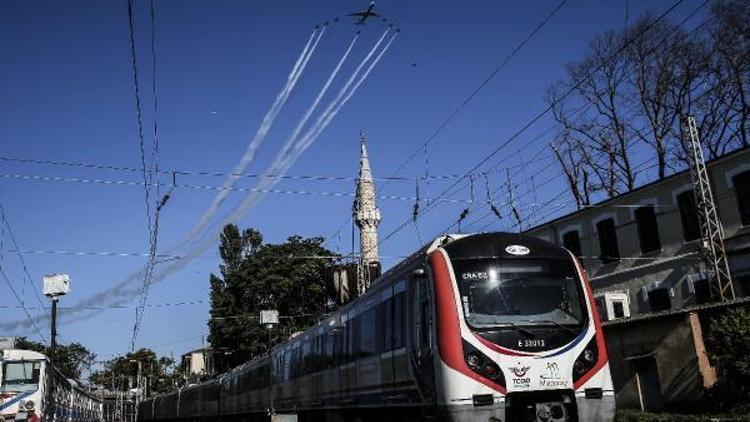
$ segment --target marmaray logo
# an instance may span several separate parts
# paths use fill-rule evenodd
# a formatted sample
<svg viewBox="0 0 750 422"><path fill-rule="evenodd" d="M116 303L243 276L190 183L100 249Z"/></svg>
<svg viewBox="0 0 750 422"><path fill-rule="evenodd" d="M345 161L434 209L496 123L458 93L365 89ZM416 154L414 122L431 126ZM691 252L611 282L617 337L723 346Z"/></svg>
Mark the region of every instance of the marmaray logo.
<svg viewBox="0 0 750 422"><path fill-rule="evenodd" d="M568 385L568 381L562 377L560 372L558 363L554 362L548 362L546 366L545 370L540 376L540 386L543 387L556 388L565 387Z"/></svg>
<svg viewBox="0 0 750 422"><path fill-rule="evenodd" d="M540 379L560 379L559 365L555 362L548 362L545 369L544 373L540 375Z"/></svg>

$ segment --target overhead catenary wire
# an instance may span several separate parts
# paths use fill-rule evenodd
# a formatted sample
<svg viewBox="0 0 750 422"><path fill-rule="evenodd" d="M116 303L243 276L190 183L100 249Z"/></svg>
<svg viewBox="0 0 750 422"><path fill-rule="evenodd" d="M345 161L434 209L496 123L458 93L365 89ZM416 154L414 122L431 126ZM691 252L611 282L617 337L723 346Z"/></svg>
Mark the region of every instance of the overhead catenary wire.
<svg viewBox="0 0 750 422"><path fill-rule="evenodd" d="M465 175L472 174L498 153L531 127L545 115L553 109L553 107L569 95L576 89L620 54L631 44L660 22L676 8L686 0L678 0L634 35L625 40L619 48L618 48L590 72L579 80L558 98L534 116L519 129L517 130L509 137L481 159L465 173ZM409 224L411 217L399 225L378 241L378 246L387 241ZM463 181L467 176L456 181L438 195L438 199L443 197L452 189ZM423 214L435 208L433 204L423 208L420 213Z"/></svg>
<svg viewBox="0 0 750 422"><path fill-rule="evenodd" d="M15 250L11 251L16 253L21 264L21 267L25 276L25 281L33 292L39 305L43 308L47 308L45 303L42 299L37 288L34 285L23 254L17 251L20 249L12 227L8 219L7 214L3 205L0 201L0 217L5 228L6 228L12 244Z"/></svg>
<svg viewBox="0 0 750 422"><path fill-rule="evenodd" d="M378 51L373 51L374 57L369 63L369 67L365 62L366 69L361 77L353 81L352 89L345 91L343 98L325 118L323 127L317 127L311 136L304 137L299 148L295 150L294 159L284 161L285 166L291 165L304 150L320 134L322 129L327 125L348 99L352 98L353 93L361 85L374 66L382 57L388 46L393 43L395 35L390 38L385 46ZM119 282L92 296L79 301L79 304L95 304L126 300L135 296L137 292L133 285L132 280L141 275L142 270L133 273ZM155 281L161 281L170 275L183 268L193 256L199 256L207 250L216 240L212 237L206 237L209 231L204 231L202 238L191 241L189 250L184 254L185 259L172 262L168 265L161 267L154 276ZM229 215L217 223L234 221L248 211L251 206L258 200L257 196L249 202L247 198ZM67 314L68 319L73 318L75 314ZM0 328L8 325L0 323ZM289 167L284 167L283 171L277 173L282 173ZM90 313L82 316L90 316Z"/></svg>
<svg viewBox="0 0 750 422"><path fill-rule="evenodd" d="M324 175L306 175L259 173L240 173L176 169L170 170L160 169L157 174L168 176L193 176L224 177L235 176L241 178L258 178L336 182L341 181L356 181L358 177L348 176ZM125 166L54 160L47 160L17 157L0 156L0 161L27 164L46 165L77 168L131 172L140 172L139 168ZM416 176L373 177L373 181L386 181L412 183L415 178L422 180L435 180L463 178L464 174L431 174L433 175ZM492 170L473 174L478 177L488 174L500 173L502 170ZM158 186L155 182L151 186Z"/></svg>
<svg viewBox="0 0 750 422"><path fill-rule="evenodd" d="M245 188L187 184L174 184L173 187L195 190L207 190L211 191L220 190L224 190L234 192L255 192L267 194L300 195L337 197L352 197L357 194L348 192L320 191L277 189ZM0 173L0 178L47 182L77 183L107 185L118 186L131 186L140 187L142 183L124 180L94 179L70 177L15 174ZM386 200L413 201L417 198L412 196L380 195L375 198ZM454 203L467 203L471 201L470 199L444 199L443 201Z"/></svg>
<svg viewBox="0 0 750 422"><path fill-rule="evenodd" d="M12 283L2 267L0 267L0 275L6 283L9 289L16 300L19 304L25 315L36 333L44 344L49 345L46 339L40 330L37 324L34 319L30 316L29 310L24 304L22 299L14 287Z"/></svg>
<svg viewBox="0 0 750 422"><path fill-rule="evenodd" d="M680 24L676 26L675 30L683 25L692 17L703 7L707 4L707 1L704 1L689 14ZM696 31L706 24L706 23L712 19L712 17L708 17L710 18L705 19L702 23L698 25L692 30L690 32ZM696 100L701 97L708 94L710 90L703 93L695 99ZM542 184L546 184L556 179L554 176ZM523 196L534 190L539 186L533 186L531 190L527 191ZM487 213L479 219L481 220L485 218L491 214ZM553 160L549 165L545 166L545 169L550 167L554 162ZM634 136L627 142L629 143L633 140ZM600 153L604 154L606 151L599 151ZM470 226L476 223L469 223ZM639 141L636 137L635 142ZM449 226L446 230L450 230ZM537 174L541 173L538 170ZM631 143L628 147L632 146ZM697 89L698 87L694 88Z"/></svg>
<svg viewBox="0 0 750 422"><path fill-rule="evenodd" d="M392 174L395 176L409 164L421 151L426 150L427 145L431 143L448 125L452 121L456 118L465 107L485 88L499 75L501 71L556 14L568 0L562 0L555 5L550 13L495 67L490 73L438 126L396 169Z"/></svg>
<svg viewBox="0 0 750 422"><path fill-rule="evenodd" d="M156 46L156 14L153 0L150 0L151 33L152 81L153 121L152 144L148 183L149 185L154 183L154 175L156 179L156 188L157 202L153 208L154 215L153 220L149 219L148 233L149 251L146 265L144 270L139 302L136 312L130 345L131 352L135 350L136 342L144 316L145 308L148 298L151 282L156 264L161 210L168 200L170 193L166 194L163 198L157 198L160 194L158 175L159 175L158 156L159 150L158 121L157 69ZM133 68L137 84L137 70L135 57L134 32L132 13L132 7L129 7L129 17L131 36L131 50L133 54ZM145 164L143 145L143 137L141 133L141 142L142 164ZM146 200L149 201L149 187L144 180L144 188L146 188ZM139 127L142 132L142 124L139 111L138 115ZM150 204L147 202L146 212L151 213ZM128 0L130 6L132 0Z"/></svg>

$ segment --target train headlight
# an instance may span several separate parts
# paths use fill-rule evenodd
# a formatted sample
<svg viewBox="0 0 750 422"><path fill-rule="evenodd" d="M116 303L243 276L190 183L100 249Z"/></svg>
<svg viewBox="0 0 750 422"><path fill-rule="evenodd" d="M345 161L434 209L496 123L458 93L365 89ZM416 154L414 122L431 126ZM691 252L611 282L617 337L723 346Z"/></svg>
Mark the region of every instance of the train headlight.
<svg viewBox="0 0 750 422"><path fill-rule="evenodd" d="M573 369L573 378L574 382L579 380L583 375L593 368L598 359L599 353L596 340L598 339L594 336L574 362Z"/></svg>
<svg viewBox="0 0 750 422"><path fill-rule="evenodd" d="M474 372L499 384L505 387L505 379L500 369L495 362L494 362L475 347L466 341L463 341L463 348L465 355L464 355L467 366Z"/></svg>
<svg viewBox="0 0 750 422"><path fill-rule="evenodd" d="M471 352L467 354L466 355L466 361L468 366L473 370L477 370L479 367L481 363L481 359L477 353Z"/></svg>
<svg viewBox="0 0 750 422"><path fill-rule="evenodd" d="M29 400L25 402L24 406L26 409L27 410L33 410L35 405L34 401L33 400Z"/></svg>

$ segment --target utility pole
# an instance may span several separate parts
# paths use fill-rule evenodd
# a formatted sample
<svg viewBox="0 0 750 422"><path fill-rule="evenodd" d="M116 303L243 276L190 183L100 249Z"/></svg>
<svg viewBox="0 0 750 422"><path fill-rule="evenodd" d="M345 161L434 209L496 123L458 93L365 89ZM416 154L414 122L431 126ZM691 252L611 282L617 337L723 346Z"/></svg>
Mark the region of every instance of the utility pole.
<svg viewBox="0 0 750 422"><path fill-rule="evenodd" d="M43 294L49 298L51 302L50 347L49 359L54 363L56 352L56 338L57 332L56 327L57 307L57 303L60 297L68 293L70 288L70 275L57 273L59 274L45 275L43 278Z"/></svg>
<svg viewBox="0 0 750 422"><path fill-rule="evenodd" d="M54 296L50 297L51 303L51 321L50 326L51 330L50 337L50 360L53 361L56 354L56 337L57 333L56 329L57 309L58 297Z"/></svg>
<svg viewBox="0 0 750 422"><path fill-rule="evenodd" d="M268 350L269 366L270 388L270 405L268 411L269 415L273 420L275 413L274 403L275 387L273 365L273 357L271 353L272 343L272 328L279 323L279 314L277 310L262 310L260 313L260 324L265 326L268 331Z"/></svg>
<svg viewBox="0 0 750 422"><path fill-rule="evenodd" d="M683 132L688 140L690 167L694 190L696 206L700 221L703 243L703 254L709 274L709 282L712 298L719 301L735 300L735 295L732 280L723 240L723 229L714 200L706 167L701 144L694 116L689 116L683 120Z"/></svg>
<svg viewBox="0 0 750 422"><path fill-rule="evenodd" d="M134 359L129 359L129 361L137 363L136 391L135 398L135 420L139 419L138 418L138 409L141 397L142 387L141 372L142 374L142 361Z"/></svg>

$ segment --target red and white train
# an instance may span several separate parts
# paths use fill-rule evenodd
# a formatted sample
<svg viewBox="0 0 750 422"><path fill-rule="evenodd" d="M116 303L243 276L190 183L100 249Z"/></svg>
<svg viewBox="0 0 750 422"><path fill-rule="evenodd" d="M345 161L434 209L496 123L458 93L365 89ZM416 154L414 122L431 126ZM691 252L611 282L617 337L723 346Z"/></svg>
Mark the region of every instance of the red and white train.
<svg viewBox="0 0 750 422"><path fill-rule="evenodd" d="M441 236L375 280L369 291L308 330L273 349L271 355L255 359L212 380L142 402L138 412L141 421L221 419L234 420L264 419L271 412L297 415L297 420L328 421L446 420L451 421L612 421L615 410L614 394L601 326L585 271L572 253L537 238L507 233Z"/></svg>

